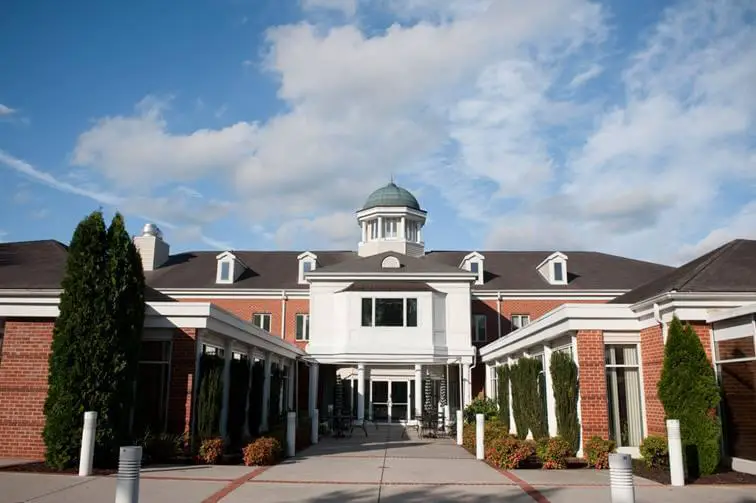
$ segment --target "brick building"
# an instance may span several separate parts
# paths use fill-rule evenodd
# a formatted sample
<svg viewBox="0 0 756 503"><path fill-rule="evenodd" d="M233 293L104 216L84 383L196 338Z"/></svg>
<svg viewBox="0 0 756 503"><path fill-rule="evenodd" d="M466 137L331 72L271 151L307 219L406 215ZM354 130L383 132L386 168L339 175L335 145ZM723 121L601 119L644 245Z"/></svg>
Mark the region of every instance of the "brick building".
<svg viewBox="0 0 756 503"><path fill-rule="evenodd" d="M525 348L518 344L541 326L550 331L542 352L572 348L580 363L583 398L586 430L610 436L604 357L605 341L618 341L649 339L643 358L647 358L643 416L650 431L662 424L652 382L661 362L661 328L652 322L640 328L631 308L617 301L675 273L675 268L596 252L471 250L457 251L427 251L422 234L427 215L412 194L392 183L375 191L356 214L356 251L193 251L173 253L158 229L149 223L134 241L142 257L149 292L142 353L138 388L150 405L142 408L138 419L170 432L192 431L198 355L207 352L265 362L267 378L274 365L284 369L284 409L324 413L338 401L359 420L413 423L430 406L447 419L481 392L495 385L490 366ZM0 244L0 456L40 456L43 448L39 434L44 423L42 407L46 393L47 360L67 247L54 241ZM565 330L547 328L565 316L572 316ZM336 399L336 381L343 383L344 396ZM268 407L271 390L267 388L262 407ZM267 417L267 411L249 411Z"/></svg>
<svg viewBox="0 0 756 503"><path fill-rule="evenodd" d="M481 360L485 363L487 395L495 395L497 389L496 366L505 365L521 356L542 357L546 363L553 351L569 351L578 365L580 377L580 415L583 440L597 435L614 439L621 450L637 456L640 443L646 435L666 435L665 414L656 392L661 373L668 325L674 316L693 327L713 365L723 391L723 400L720 411L724 428L723 452L736 469L756 473L756 429L752 420L756 411L756 259L756 241L735 240L602 305L565 304L547 313L532 323L481 349ZM550 432L556 431L553 399L547 402Z"/></svg>

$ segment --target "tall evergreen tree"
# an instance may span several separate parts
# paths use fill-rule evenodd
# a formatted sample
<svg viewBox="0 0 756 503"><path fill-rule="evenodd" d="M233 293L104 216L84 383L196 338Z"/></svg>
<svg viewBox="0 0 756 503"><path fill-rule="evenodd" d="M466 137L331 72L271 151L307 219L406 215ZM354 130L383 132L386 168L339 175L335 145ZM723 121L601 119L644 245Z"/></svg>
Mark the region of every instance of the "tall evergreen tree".
<svg viewBox="0 0 756 503"><path fill-rule="evenodd" d="M144 320L145 309L144 298L145 280L140 256L126 229L123 217L117 212L108 230L108 266L109 333L112 338L111 353L111 378L114 384L114 392L111 396L110 413L117 440L121 445L128 440L130 433L130 414L134 399L134 387L137 375L140 343Z"/></svg>
<svg viewBox="0 0 756 503"><path fill-rule="evenodd" d="M60 311L55 323L49 363L48 394L44 408L46 419L43 436L46 446L46 462L54 468L61 469L74 464L79 454L84 412L90 410L99 411L96 445L111 442L112 432L109 427L107 378L108 350L104 343L109 341L107 320L109 307L106 287L108 267L107 250L107 237L102 214L98 211L91 214L80 222L73 235L69 248L59 307Z"/></svg>
<svg viewBox="0 0 756 503"><path fill-rule="evenodd" d="M573 455L578 451L580 442L580 425L578 419L577 403L579 394L578 373L577 366L570 355L562 352L554 352L551 357L550 366L552 381L553 394L555 401L555 411L558 434L570 444Z"/></svg>
<svg viewBox="0 0 756 503"><path fill-rule="evenodd" d="M681 434L689 475L714 473L720 461L720 448L721 426L716 410L720 400L720 394L713 368L698 337L690 325L683 326L678 318L674 317L668 328L668 335L665 347L663 368L658 385L658 394L668 419L676 419L680 421Z"/></svg>

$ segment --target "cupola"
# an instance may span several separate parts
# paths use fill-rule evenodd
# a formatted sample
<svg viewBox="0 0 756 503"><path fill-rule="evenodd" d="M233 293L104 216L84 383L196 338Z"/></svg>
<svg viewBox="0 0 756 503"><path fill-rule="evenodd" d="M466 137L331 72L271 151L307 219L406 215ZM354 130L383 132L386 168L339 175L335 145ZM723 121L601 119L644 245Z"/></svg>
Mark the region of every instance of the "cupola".
<svg viewBox="0 0 756 503"><path fill-rule="evenodd" d="M420 206L416 198L410 192L392 182L376 190L370 194L362 208L357 212L358 222L361 227L361 238L358 249L360 257L370 256L389 251L417 257L424 255L425 251L422 230L425 223L427 214Z"/></svg>

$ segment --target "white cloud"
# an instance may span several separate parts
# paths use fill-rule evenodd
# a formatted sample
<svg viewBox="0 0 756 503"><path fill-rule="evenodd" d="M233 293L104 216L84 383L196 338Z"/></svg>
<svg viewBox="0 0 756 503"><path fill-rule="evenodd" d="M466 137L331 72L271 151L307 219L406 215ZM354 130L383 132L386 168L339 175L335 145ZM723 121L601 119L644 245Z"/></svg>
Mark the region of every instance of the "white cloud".
<svg viewBox="0 0 756 503"><path fill-rule="evenodd" d="M599 76L604 70L601 65L595 63L591 63L585 70L578 74L573 77L568 86L568 87L572 88L576 88L581 86L591 80Z"/></svg>
<svg viewBox="0 0 756 503"><path fill-rule="evenodd" d="M359 236L359 229L353 213L339 212L312 219L297 219L288 221L277 229L272 238L277 245L286 248L292 247L296 243L305 240L311 249L315 249L325 246L344 249L353 249L355 244L355 236Z"/></svg>
<svg viewBox="0 0 756 503"><path fill-rule="evenodd" d="M5 105L1 103L0 104L0 117L4 116L8 116L12 115L16 113L16 110Z"/></svg>

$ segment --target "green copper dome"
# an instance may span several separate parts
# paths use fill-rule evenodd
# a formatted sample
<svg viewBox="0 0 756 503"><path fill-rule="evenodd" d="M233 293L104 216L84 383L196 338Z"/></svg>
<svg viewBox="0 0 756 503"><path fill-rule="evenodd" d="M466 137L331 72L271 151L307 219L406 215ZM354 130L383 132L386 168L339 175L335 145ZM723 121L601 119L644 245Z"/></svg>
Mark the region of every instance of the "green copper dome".
<svg viewBox="0 0 756 503"><path fill-rule="evenodd" d="M421 210L418 201L409 191L391 182L389 184L374 191L367 199L362 209L364 210L376 207L396 206L401 207L406 207L417 210Z"/></svg>

